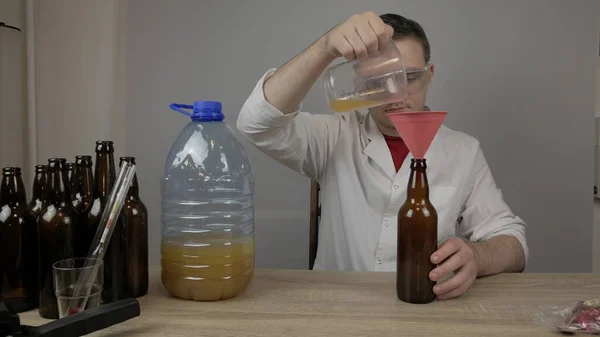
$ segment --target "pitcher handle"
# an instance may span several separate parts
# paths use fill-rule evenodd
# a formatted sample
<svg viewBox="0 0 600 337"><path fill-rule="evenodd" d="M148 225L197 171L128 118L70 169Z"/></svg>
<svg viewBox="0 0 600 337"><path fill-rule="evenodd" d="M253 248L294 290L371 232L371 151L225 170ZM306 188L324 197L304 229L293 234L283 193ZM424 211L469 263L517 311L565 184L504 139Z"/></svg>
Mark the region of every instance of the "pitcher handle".
<svg viewBox="0 0 600 337"><path fill-rule="evenodd" d="M194 114L184 110L182 109L193 109L193 105L182 104L172 103L174 104L170 104L169 106L172 110L177 111L187 116L192 117L193 115Z"/></svg>

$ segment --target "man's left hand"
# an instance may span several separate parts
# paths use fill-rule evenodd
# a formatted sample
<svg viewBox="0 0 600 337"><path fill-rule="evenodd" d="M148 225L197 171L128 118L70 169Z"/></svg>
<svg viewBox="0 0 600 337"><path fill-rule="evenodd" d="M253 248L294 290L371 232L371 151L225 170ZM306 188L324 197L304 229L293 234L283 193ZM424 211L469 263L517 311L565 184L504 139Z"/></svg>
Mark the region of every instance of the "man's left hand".
<svg viewBox="0 0 600 337"><path fill-rule="evenodd" d="M438 267L431 271L429 275L432 281L438 281L446 276L449 273L456 272L451 278L434 286L434 292L439 300L444 300L454 298L462 295L469 289L477 277L478 271L478 267L475 250L472 245L457 237L451 237L442 244L437 251L432 254L431 261L438 264Z"/></svg>

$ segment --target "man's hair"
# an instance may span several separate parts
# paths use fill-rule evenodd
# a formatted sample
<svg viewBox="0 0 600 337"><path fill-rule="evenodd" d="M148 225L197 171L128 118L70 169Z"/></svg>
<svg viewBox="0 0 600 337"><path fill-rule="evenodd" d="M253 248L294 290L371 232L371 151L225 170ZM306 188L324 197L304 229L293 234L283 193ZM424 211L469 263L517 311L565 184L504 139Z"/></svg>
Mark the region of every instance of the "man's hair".
<svg viewBox="0 0 600 337"><path fill-rule="evenodd" d="M426 63L430 62L431 53L429 41L423 28L418 22L397 14L387 13L380 16L384 23L390 25L393 29L393 39L415 38L422 46Z"/></svg>

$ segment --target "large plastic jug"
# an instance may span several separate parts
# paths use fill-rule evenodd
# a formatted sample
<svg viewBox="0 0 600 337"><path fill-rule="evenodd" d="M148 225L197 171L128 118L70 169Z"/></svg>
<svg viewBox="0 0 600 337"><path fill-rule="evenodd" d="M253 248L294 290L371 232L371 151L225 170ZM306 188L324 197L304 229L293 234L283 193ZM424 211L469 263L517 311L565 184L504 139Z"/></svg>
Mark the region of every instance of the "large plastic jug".
<svg viewBox="0 0 600 337"><path fill-rule="evenodd" d="M161 185L161 217L163 226L161 250L162 283L171 294L182 299L201 301L227 299L242 293L250 283L254 270L254 213L253 196L254 180L246 153L230 127L223 122L222 106L220 102L210 101L196 101L193 105L171 104L170 108L191 117L191 122L186 125L172 146L166 160L164 178Z"/></svg>

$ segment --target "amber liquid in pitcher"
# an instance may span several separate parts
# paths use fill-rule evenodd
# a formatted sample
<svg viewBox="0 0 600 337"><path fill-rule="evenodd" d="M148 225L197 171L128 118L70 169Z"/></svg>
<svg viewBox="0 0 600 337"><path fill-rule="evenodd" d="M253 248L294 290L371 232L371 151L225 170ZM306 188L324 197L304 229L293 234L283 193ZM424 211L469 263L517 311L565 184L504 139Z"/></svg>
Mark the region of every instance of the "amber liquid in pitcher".
<svg viewBox="0 0 600 337"><path fill-rule="evenodd" d="M356 110L366 108L373 107L381 104L381 101L371 100L347 99L341 99L339 100L332 100L330 103L330 108L337 112L344 112Z"/></svg>
<svg viewBox="0 0 600 337"><path fill-rule="evenodd" d="M182 299L200 301L211 301L232 298L242 293L248 286L252 278L254 270L254 242L252 237L235 240L228 238L206 238L206 233L196 235L192 234L163 239L161 246L162 283L171 294Z"/></svg>

